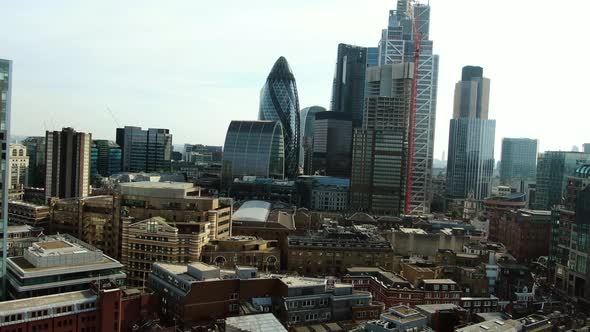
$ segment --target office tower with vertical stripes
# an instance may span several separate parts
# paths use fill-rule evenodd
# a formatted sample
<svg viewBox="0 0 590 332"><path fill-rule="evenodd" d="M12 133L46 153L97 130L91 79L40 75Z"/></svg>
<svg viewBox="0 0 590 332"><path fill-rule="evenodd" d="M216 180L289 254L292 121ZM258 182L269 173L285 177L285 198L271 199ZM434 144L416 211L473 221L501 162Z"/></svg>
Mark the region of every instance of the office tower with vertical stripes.
<svg viewBox="0 0 590 332"><path fill-rule="evenodd" d="M1 151L0 164L0 168L3 173L0 177L0 231L2 234L2 255L0 263L0 277L1 281L0 288L0 300L4 300L5 292L6 278L5 280L6 268L8 233L5 231L8 226L8 191L9 187L7 182L9 178L8 155L9 157L8 148L10 140L9 136L11 105L12 69L12 61L8 60L0 59L0 147Z"/></svg>

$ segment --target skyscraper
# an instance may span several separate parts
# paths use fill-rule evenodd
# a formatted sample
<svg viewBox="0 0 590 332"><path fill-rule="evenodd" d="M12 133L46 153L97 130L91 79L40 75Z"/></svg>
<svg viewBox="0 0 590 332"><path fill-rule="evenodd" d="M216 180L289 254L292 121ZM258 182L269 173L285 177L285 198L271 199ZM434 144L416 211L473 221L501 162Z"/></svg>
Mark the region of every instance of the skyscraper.
<svg viewBox="0 0 590 332"><path fill-rule="evenodd" d="M324 112L327 110L320 106L310 106L312 107L307 107L301 110L300 115L300 144L299 165L304 168L304 174L308 174L305 170L307 165L308 171L311 167L311 155L313 152L313 142L315 118L316 114L320 112Z"/></svg>
<svg viewBox="0 0 590 332"><path fill-rule="evenodd" d="M288 178L294 178L298 175L300 140L300 124L299 105L297 88L295 78L287 61L284 57L280 57L275 63L261 91L259 113L258 119L265 121L277 121L281 122L283 128L285 157L285 173Z"/></svg>
<svg viewBox="0 0 590 332"><path fill-rule="evenodd" d="M465 199L472 193L475 200L482 200L491 194L494 161L495 120L488 120L489 90L490 83L489 79L483 77L483 71L482 67L465 66L462 72L462 79L455 86L454 118L450 122L450 130L447 167L447 197L454 199Z"/></svg>
<svg viewBox="0 0 590 332"><path fill-rule="evenodd" d="M331 106L331 111L348 113L352 119L355 128L361 127L363 118L364 100L365 80L367 64L367 48L345 44L339 44L338 47L336 68L333 83Z"/></svg>
<svg viewBox="0 0 590 332"><path fill-rule="evenodd" d="M433 54L433 43L429 38L430 14L430 6L425 4L416 4L412 5L410 0L398 0L397 9L390 11L388 27L382 31L382 35L379 45L379 65L401 63L414 61L414 33L413 24L421 35L421 48L417 73L416 106L416 112L414 134L414 152L412 157L412 183L410 205L412 213L428 213L430 208L431 194L430 186L431 182L433 155L438 73L438 55Z"/></svg>
<svg viewBox="0 0 590 332"><path fill-rule="evenodd" d="M121 165L122 151L120 147L115 142L108 140L94 140L93 144L96 148L97 155L96 172L102 176L107 177L111 175L116 173L121 172Z"/></svg>
<svg viewBox="0 0 590 332"><path fill-rule="evenodd" d="M314 172L318 172L323 175L335 177L350 178L351 167L353 124L350 113L338 112L322 112L315 115L315 123L313 145L313 155L312 168Z"/></svg>
<svg viewBox="0 0 590 332"><path fill-rule="evenodd" d="M229 126L225 139L222 166L222 173L224 186L230 184L233 179L244 176L254 176L266 178L275 178L280 179L284 178L284 138L283 129L281 123L277 121L232 121Z"/></svg>
<svg viewBox="0 0 590 332"><path fill-rule="evenodd" d="M12 71L12 61L8 60L0 59L0 151L0 168L3 174L0 177L0 231L2 234L2 257L0 263L0 276L1 280L0 291L0 300L4 299L5 295L5 289L6 281L5 277L6 271L6 267L8 235L6 231L8 224L8 191L9 187L6 182L9 177L8 156L8 145L10 141L10 125L11 103Z"/></svg>
<svg viewBox="0 0 590 332"><path fill-rule="evenodd" d="M583 146L583 152L586 153L590 153L590 143L584 143Z"/></svg>
<svg viewBox="0 0 590 332"><path fill-rule="evenodd" d="M520 138L503 138L502 143L500 177L501 184L511 186L517 189L525 190L520 187L520 183L528 182L535 183L537 154L538 141L536 139Z"/></svg>
<svg viewBox="0 0 590 332"><path fill-rule="evenodd" d="M408 159L407 154L409 119L413 70L413 63L401 63L368 68L367 75L367 86L363 127L354 131L353 146L350 205L355 210L368 210L374 213L398 215L403 212L405 200L405 190Z"/></svg>
<svg viewBox="0 0 590 332"><path fill-rule="evenodd" d="M45 198L56 197L62 198L85 197L89 195L90 185L90 160L92 140L89 133L76 132L73 128L63 128L62 131L46 131L46 177Z"/></svg>
<svg viewBox="0 0 590 332"><path fill-rule="evenodd" d="M120 146L122 150L122 171L127 172L165 172L170 170L170 164L172 152L172 136L168 129L158 129L150 128L144 131L140 127L126 126L123 128L117 128L116 139L116 144Z"/></svg>
<svg viewBox="0 0 590 332"><path fill-rule="evenodd" d="M28 137L21 142L26 148L27 155L29 158L29 174L26 186L30 187L41 188L45 188L45 152L46 146L45 141L45 137Z"/></svg>
<svg viewBox="0 0 590 332"><path fill-rule="evenodd" d="M547 151L538 155L536 178L536 193L533 205L534 209L543 210L549 210L555 205L560 204L567 184L568 177L573 176L575 172L579 167L590 163L590 154L578 152Z"/></svg>

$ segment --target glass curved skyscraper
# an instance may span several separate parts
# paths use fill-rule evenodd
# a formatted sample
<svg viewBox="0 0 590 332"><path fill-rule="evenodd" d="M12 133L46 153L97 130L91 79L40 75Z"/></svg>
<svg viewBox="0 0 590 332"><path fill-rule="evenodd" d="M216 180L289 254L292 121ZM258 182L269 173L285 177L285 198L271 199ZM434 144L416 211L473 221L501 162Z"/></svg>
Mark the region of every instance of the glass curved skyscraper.
<svg viewBox="0 0 590 332"><path fill-rule="evenodd" d="M232 121L228 128L225 141L223 155L223 181L226 183L237 177L248 176L254 176L268 178L276 178L280 179L284 178L284 153L283 130L281 123L277 121Z"/></svg>
<svg viewBox="0 0 590 332"><path fill-rule="evenodd" d="M285 148L285 172L287 177L292 178L297 177L299 164L300 134L300 120L298 94L295 79L287 61L284 57L280 57L275 63L261 91L259 114L259 120L263 120L278 121L282 124Z"/></svg>

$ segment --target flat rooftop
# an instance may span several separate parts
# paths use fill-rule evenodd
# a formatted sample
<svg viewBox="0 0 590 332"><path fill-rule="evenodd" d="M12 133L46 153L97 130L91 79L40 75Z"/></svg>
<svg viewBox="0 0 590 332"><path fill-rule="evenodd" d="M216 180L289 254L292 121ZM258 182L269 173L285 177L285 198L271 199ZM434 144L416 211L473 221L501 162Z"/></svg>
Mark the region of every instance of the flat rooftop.
<svg viewBox="0 0 590 332"><path fill-rule="evenodd" d="M419 310L423 312L425 312L429 314L433 314L437 312L437 311L446 310L451 310L456 308L460 308L460 307L454 304L449 303L446 303L442 304L434 304L418 305L414 306Z"/></svg>
<svg viewBox="0 0 590 332"><path fill-rule="evenodd" d="M122 183L120 184L121 188L132 188L153 189L170 189L183 190L190 189L195 187L193 183L177 182L160 182L143 181L139 182L134 182Z"/></svg>
<svg viewBox="0 0 590 332"><path fill-rule="evenodd" d="M494 331L498 332L505 331L520 331L522 324L515 320L504 320L506 321L498 320L490 320L467 326L456 330L460 332L485 332Z"/></svg>
<svg viewBox="0 0 590 332"><path fill-rule="evenodd" d="M79 302L95 300L97 297L92 291L88 290L71 292L31 298L0 302L0 316L13 313L17 313L25 311L33 311L37 308L42 307L54 307L61 303Z"/></svg>
<svg viewBox="0 0 590 332"><path fill-rule="evenodd" d="M450 279L425 279L422 281L426 284L456 284L456 282Z"/></svg>
<svg viewBox="0 0 590 332"><path fill-rule="evenodd" d="M248 331L271 332L288 332L284 327L271 312L265 314L248 315L244 316L228 317L226 320L226 325L240 330L241 331Z"/></svg>
<svg viewBox="0 0 590 332"><path fill-rule="evenodd" d="M418 228L410 228L400 227L399 231L403 233L410 234L427 234L427 232L422 229Z"/></svg>
<svg viewBox="0 0 590 332"><path fill-rule="evenodd" d="M280 278L282 282L289 286L290 287L302 287L319 286L326 285L327 282L326 279L308 278L303 277L299 277L287 276L288 277L284 277Z"/></svg>

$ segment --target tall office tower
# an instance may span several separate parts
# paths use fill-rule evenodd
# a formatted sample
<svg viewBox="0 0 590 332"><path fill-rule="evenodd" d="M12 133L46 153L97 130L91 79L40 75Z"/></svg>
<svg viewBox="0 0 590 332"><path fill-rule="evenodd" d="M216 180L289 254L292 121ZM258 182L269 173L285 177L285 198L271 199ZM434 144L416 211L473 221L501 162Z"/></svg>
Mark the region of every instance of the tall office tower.
<svg viewBox="0 0 590 332"><path fill-rule="evenodd" d="M115 142L108 140L94 140L93 144L96 149L97 156L96 163L96 172L103 177L107 177L113 174L121 172L121 167L122 151L120 147Z"/></svg>
<svg viewBox="0 0 590 332"><path fill-rule="evenodd" d="M533 204L534 209L541 210L549 210L555 205L560 204L567 184L568 177L573 176L577 168L586 164L590 164L590 154L578 152L547 151L538 155L536 178L536 195Z"/></svg>
<svg viewBox="0 0 590 332"><path fill-rule="evenodd" d="M388 27L382 31L382 35L379 45L379 65L401 63L414 61L414 40L413 23L421 34L421 48L417 73L416 112L414 134L414 150L412 160L412 183L410 205L412 213L429 213L432 192L431 185L437 92L438 70L438 55L433 54L433 43L429 38L430 14L430 6L423 4L411 4L409 0L398 0L397 9L390 11Z"/></svg>
<svg viewBox="0 0 590 332"><path fill-rule="evenodd" d="M503 138L502 143L500 177L501 184L510 186L517 189L525 190L520 186L535 182L538 141L536 139L520 138Z"/></svg>
<svg viewBox="0 0 590 332"><path fill-rule="evenodd" d="M0 263L0 277L1 281L0 290L0 300L5 299L5 289L6 281L5 277L6 271L6 267L8 235L6 231L8 224L8 184L9 172L8 162L9 156L7 147L10 141L10 129L11 99L12 75L12 61L8 60L0 59L0 151L0 170L2 170L0 177L0 231L2 234L2 257Z"/></svg>
<svg viewBox="0 0 590 332"><path fill-rule="evenodd" d="M45 180L45 137L28 137L21 142L26 148L27 155L29 158L29 174L26 185L27 187L44 188Z"/></svg>
<svg viewBox="0 0 590 332"><path fill-rule="evenodd" d="M340 112L322 112L315 115L315 122L313 144L313 152L312 167L313 171L323 175L335 177L350 178L351 168L353 124L350 113Z"/></svg>
<svg viewBox="0 0 590 332"><path fill-rule="evenodd" d="M269 121L280 121L283 128L285 159L285 173L288 178L295 178L298 174L299 162L300 136L300 124L299 105L297 88L295 78L286 59L281 56L275 63L261 91L259 113L258 120Z"/></svg>
<svg viewBox="0 0 590 332"><path fill-rule="evenodd" d="M28 172L29 158L27 155L25 146L21 144L9 144L9 172L10 176L8 179L8 183L9 189L18 189L22 190L27 181L28 177Z"/></svg>
<svg viewBox="0 0 590 332"><path fill-rule="evenodd" d="M222 162L223 146L211 146L199 144L184 144L184 161L193 163L202 162Z"/></svg>
<svg viewBox="0 0 590 332"><path fill-rule="evenodd" d="M172 156L172 136L168 129L155 129L151 128L143 131L140 127L126 126L123 128L117 128L116 137L116 144L120 146L122 150L122 172L165 172L170 170L170 164Z"/></svg>
<svg viewBox="0 0 590 332"><path fill-rule="evenodd" d="M320 106L310 106L312 107L307 107L301 110L300 115L300 145L299 166L304 169L304 174L309 175L311 168L311 156L313 152L313 142L315 118L317 113L326 111L326 109Z"/></svg>
<svg viewBox="0 0 590 332"><path fill-rule="evenodd" d="M353 144L351 186L351 208L358 210L368 210L377 214L389 214L398 215L403 212L405 200L406 171L408 162L407 153L409 117L411 98L413 70L413 63L400 63L368 68L367 75L367 93L363 123L363 128L354 130Z"/></svg>
<svg viewBox="0 0 590 332"><path fill-rule="evenodd" d="M331 111L348 113L352 119L355 128L361 127L363 118L365 81L367 62L367 48L345 44L339 44L338 47L336 68L333 83L331 106Z"/></svg>
<svg viewBox="0 0 590 332"><path fill-rule="evenodd" d="M266 178L272 178L283 179L285 162L284 139L283 127L279 121L232 121L228 128L224 145L224 149L222 165L222 180L224 185L229 185L234 178L246 176L254 176Z"/></svg>
<svg viewBox="0 0 590 332"><path fill-rule="evenodd" d="M63 128L62 131L46 131L46 164L45 195L46 199L53 197L65 198L84 197L89 196L90 184L90 162L92 139L90 133L85 133L77 132L72 128Z"/></svg>
<svg viewBox="0 0 590 332"><path fill-rule="evenodd" d="M590 143L584 143L583 145L583 149L582 149L584 153L590 153Z"/></svg>
<svg viewBox="0 0 590 332"><path fill-rule="evenodd" d="M462 79L455 86L454 118L450 122L450 128L447 167L447 197L453 199L463 199L473 194L473 198L478 201L482 200L491 194L494 163L495 120L488 120L489 92L490 80L483 77L483 71L482 67L465 66L462 72Z"/></svg>

